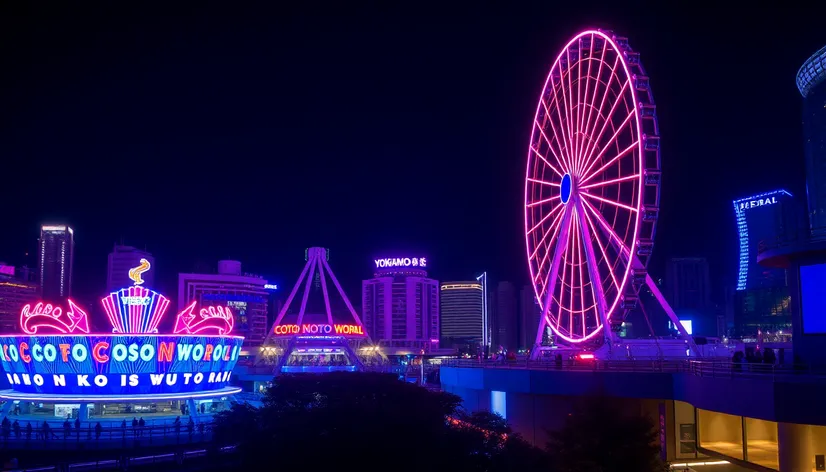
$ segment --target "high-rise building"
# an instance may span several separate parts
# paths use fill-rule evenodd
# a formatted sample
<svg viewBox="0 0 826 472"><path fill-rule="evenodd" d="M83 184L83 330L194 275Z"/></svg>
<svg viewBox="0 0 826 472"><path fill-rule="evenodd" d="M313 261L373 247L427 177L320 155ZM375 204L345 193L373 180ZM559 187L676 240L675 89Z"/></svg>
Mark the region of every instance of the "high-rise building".
<svg viewBox="0 0 826 472"><path fill-rule="evenodd" d="M776 245L778 241L797 228L797 218L794 200L788 191L778 190L736 200L733 203L738 231L739 248L738 273L735 300L734 336L747 339L756 338L759 331L770 336L781 331L790 332L791 322L791 312L789 292L785 269L761 267L757 262L757 255L765 249Z"/></svg>
<svg viewBox="0 0 826 472"><path fill-rule="evenodd" d="M711 286L707 259L694 257L670 258L666 269L666 292L669 303L681 320L692 323L692 334L699 334L711 336L716 336L718 332L715 308L711 302Z"/></svg>
<svg viewBox="0 0 826 472"><path fill-rule="evenodd" d="M38 285L26 276L27 272L17 273L14 267L0 262L0 334L18 333L19 329L21 310L24 305L37 303L39 296Z"/></svg>
<svg viewBox="0 0 826 472"><path fill-rule="evenodd" d="M54 301L71 296L74 252L73 229L66 225L42 225L39 240L39 262L40 288L42 296L45 301Z"/></svg>
<svg viewBox="0 0 826 472"><path fill-rule="evenodd" d="M519 334L519 349L532 349L535 343L537 331L539 327L539 322L541 315L541 309L532 286L526 285L520 290L519 317L519 323L520 327Z"/></svg>
<svg viewBox="0 0 826 472"><path fill-rule="evenodd" d="M485 301L483 284L478 281L442 282L440 287L441 338L443 345L449 347L466 346L471 349L481 346L485 337L483 332L485 324L483 318L485 310L483 308Z"/></svg>
<svg viewBox="0 0 826 472"><path fill-rule="evenodd" d="M509 351L517 349L519 344L518 334L519 328L517 295L515 286L511 282L501 281L497 284L496 291L494 292L495 306L494 304L492 346L495 350L501 347Z"/></svg>
<svg viewBox="0 0 826 472"><path fill-rule="evenodd" d="M197 301L197 306L204 307L221 305L229 307L235 318L234 333L245 337L244 346L245 350L258 346L263 343L268 331L267 321L269 292L265 287L267 281L259 276L241 272L241 262L224 260L218 262L217 274L180 273L178 277L178 309L181 310L193 301Z"/></svg>
<svg viewBox="0 0 826 472"><path fill-rule="evenodd" d="M119 245L115 245L112 252L108 255L107 278L107 290L110 292L132 285L132 281L129 277L129 270L140 265L142 259L146 259L153 268L156 264L153 256L149 253L130 246ZM150 270L141 275L148 287L154 287L154 276L155 270Z"/></svg>
<svg viewBox="0 0 826 472"><path fill-rule="evenodd" d="M804 98L803 113L804 144L806 164L806 176L809 222L814 237L826 237L826 47L823 47L808 59L799 70L796 79L797 87Z"/></svg>
<svg viewBox="0 0 826 472"><path fill-rule="evenodd" d="M425 269L427 260L419 257L414 267L411 258L403 258L399 264L385 264L383 259L376 261L376 271L373 278L362 282L362 315L365 328L372 341L379 344L386 354L429 352L439 348L440 319L439 310L439 282L429 278Z"/></svg>

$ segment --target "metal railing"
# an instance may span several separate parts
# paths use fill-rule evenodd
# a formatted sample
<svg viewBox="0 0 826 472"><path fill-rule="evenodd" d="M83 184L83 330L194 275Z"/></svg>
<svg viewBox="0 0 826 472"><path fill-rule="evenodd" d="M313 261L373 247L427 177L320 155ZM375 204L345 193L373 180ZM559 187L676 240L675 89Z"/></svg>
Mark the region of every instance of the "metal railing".
<svg viewBox="0 0 826 472"><path fill-rule="evenodd" d="M135 448L153 445L170 445L194 443L209 441L212 437L213 423L203 422L191 425L185 421L178 425L170 424L143 426L102 425L99 429L87 422L80 429L73 425L69 428L55 427L43 428L43 422L31 421L31 431L27 427L28 420L18 422L19 428L12 426L0 428L0 449L90 449Z"/></svg>
<svg viewBox="0 0 826 472"><path fill-rule="evenodd" d="M752 378L775 381L779 380L797 382L826 382L826 368L815 368L804 365L790 365L719 361L668 359L651 358L651 359L617 360L590 360L568 359L558 362L541 360L491 361L471 359L452 359L443 361L442 365L448 367L485 368L531 370L595 372L619 372L688 373L703 377L734 378Z"/></svg>

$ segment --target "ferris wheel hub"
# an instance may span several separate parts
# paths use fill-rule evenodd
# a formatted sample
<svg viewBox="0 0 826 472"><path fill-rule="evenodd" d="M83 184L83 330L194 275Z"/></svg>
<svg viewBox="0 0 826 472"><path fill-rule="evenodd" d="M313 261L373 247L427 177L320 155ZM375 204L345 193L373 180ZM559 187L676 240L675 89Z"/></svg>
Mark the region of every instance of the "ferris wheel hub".
<svg viewBox="0 0 826 472"><path fill-rule="evenodd" d="M560 186L560 199L563 204L567 204L570 200L573 192L573 183L571 175L569 173L565 173L561 179Z"/></svg>

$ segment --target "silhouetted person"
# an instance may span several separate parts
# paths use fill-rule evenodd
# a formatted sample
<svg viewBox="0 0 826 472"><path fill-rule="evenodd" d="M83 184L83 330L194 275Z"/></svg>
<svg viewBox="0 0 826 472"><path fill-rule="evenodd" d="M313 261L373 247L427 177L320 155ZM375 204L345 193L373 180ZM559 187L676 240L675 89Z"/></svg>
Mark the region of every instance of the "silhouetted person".
<svg viewBox="0 0 826 472"><path fill-rule="evenodd" d="M764 358L764 363L767 364L774 365L776 362L776 356L774 350L770 348L766 348L768 349L765 349Z"/></svg>
<svg viewBox="0 0 826 472"><path fill-rule="evenodd" d="M190 416L187 426L187 430L189 435L190 441L191 441L194 430L194 422L192 417Z"/></svg>
<svg viewBox="0 0 826 472"><path fill-rule="evenodd" d="M140 431L139 435L141 436L143 435L143 431L145 427L145 423L146 424L143 418L141 417L139 420L139 431Z"/></svg>
<svg viewBox="0 0 826 472"><path fill-rule="evenodd" d="M133 430L133 434L136 438L137 436L138 421L137 418L133 417L132 424Z"/></svg>
<svg viewBox="0 0 826 472"><path fill-rule="evenodd" d="M12 424L12 428L14 432L15 437L20 440L21 434L21 428L19 423L16 419Z"/></svg>
<svg viewBox="0 0 826 472"><path fill-rule="evenodd" d="M71 433L71 424L68 419L66 419L63 424L64 434L64 439L68 439Z"/></svg>
<svg viewBox="0 0 826 472"><path fill-rule="evenodd" d="M27 422L26 428L26 439L29 440L31 439L33 428L30 422Z"/></svg>
<svg viewBox="0 0 826 472"><path fill-rule="evenodd" d="M81 422L79 418L76 418L75 422L75 429L79 431L81 426Z"/></svg>
<svg viewBox="0 0 826 472"><path fill-rule="evenodd" d="M98 441L99 440L102 432L102 426L100 422L97 422L95 426L95 437Z"/></svg>

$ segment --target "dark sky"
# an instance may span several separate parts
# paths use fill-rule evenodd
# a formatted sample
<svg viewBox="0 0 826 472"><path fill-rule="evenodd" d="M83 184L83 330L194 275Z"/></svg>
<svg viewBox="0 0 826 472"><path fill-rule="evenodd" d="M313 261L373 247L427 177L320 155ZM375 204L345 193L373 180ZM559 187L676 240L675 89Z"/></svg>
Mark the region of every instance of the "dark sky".
<svg viewBox="0 0 826 472"><path fill-rule="evenodd" d="M736 253L731 199L784 186L799 196L803 179L799 97L793 77L804 60L826 42L821 18L810 10L703 10L666 1L657 5L548 1L495 7L471 3L386 2L394 5L299 10L260 5L147 6L127 12L119 2L72 8L5 2L0 6L0 147L3 200L0 223L0 261L31 264L40 222L67 221L76 229L76 292L95 295L104 288L106 255L115 241L146 247L155 255L162 285L200 261L213 265L220 258L239 258L247 270L272 275L284 286L292 284L302 265L305 246L330 246L332 266L357 301L359 280L370 274L373 255L428 255L435 278L458 279L487 269L495 280L527 281L521 209L526 152L536 101L549 66L569 36L586 27L607 28L628 36L650 75L660 121L664 182L653 272L670 256L708 256L718 284L733 277Z"/></svg>

